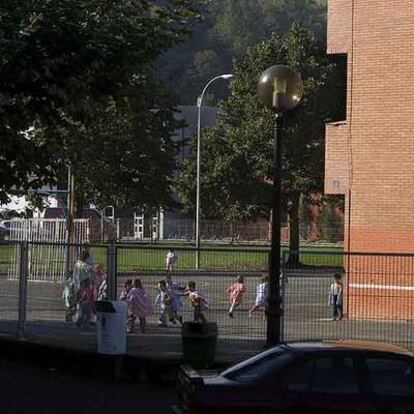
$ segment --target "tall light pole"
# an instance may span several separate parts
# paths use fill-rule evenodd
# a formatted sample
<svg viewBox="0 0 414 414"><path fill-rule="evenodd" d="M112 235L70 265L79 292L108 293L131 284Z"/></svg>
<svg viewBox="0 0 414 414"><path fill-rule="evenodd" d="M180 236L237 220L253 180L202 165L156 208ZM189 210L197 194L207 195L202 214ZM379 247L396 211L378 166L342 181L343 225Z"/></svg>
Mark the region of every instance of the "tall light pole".
<svg viewBox="0 0 414 414"><path fill-rule="evenodd" d="M198 113L197 134L197 165L196 188L196 233L195 237L196 243L196 268L199 269L200 265L200 185L201 163L200 159L201 139L201 112L202 102L206 91L210 85L210 84L219 79L229 79L234 76L231 74L223 74L215 77L208 81L197 100Z"/></svg>
<svg viewBox="0 0 414 414"><path fill-rule="evenodd" d="M273 129L274 139L273 162L273 181L271 249L269 261L269 289L266 307L267 323L267 346L273 346L281 342L281 324L282 308L280 286L280 275L281 241L280 237L281 227L281 216L282 172L283 114L297 105L303 96L303 84L299 75L288 67L284 65L275 65L265 70L261 75L258 84L258 94L265 107L273 112Z"/></svg>

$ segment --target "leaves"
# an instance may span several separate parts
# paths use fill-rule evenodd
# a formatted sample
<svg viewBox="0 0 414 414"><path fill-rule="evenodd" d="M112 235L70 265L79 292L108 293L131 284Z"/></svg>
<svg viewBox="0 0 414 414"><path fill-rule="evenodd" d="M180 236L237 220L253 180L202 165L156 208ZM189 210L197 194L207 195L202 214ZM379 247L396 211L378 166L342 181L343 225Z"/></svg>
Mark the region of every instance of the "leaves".
<svg viewBox="0 0 414 414"><path fill-rule="evenodd" d="M143 154L153 151L161 139L167 142L166 128L162 127L153 142L149 137L164 118L172 119L173 103L153 82L154 63L160 55L186 35L200 18L201 1L185 0L166 0L157 8L152 0L2 0L0 7L0 114L1 118L0 129L0 200L5 201L11 188L24 189L55 181L63 162L85 162L78 170L96 191L102 194L109 190L121 198L116 171L123 171L133 163L121 156L121 151L127 151L127 147L141 148ZM111 159L110 148L116 148L122 168L116 168L102 180L82 157L91 150L97 165L103 166L105 160ZM169 160L168 166L157 171L164 184L171 171ZM163 114L154 118L149 112L161 104L166 102ZM143 182L150 179L148 174L138 177ZM27 133L32 127L35 133L27 139ZM146 145L136 146L138 140L147 141ZM139 96L148 100L140 105ZM134 120L132 110L140 114ZM168 128L172 128L172 123L167 121ZM111 145L119 141L121 146Z"/></svg>
<svg viewBox="0 0 414 414"><path fill-rule="evenodd" d="M290 198L297 197L298 193L307 194L323 190L324 125L329 113L329 101L326 97L334 67L323 54L321 46L307 30L295 23L284 36L274 34L268 39L248 49L244 57L234 61L233 70L234 77L231 83L229 98L220 104L220 114L217 124L212 130L204 132L202 138L202 183L201 181L203 214L209 217L219 216L229 219L236 217L241 218L254 218L261 214L268 214L271 206L271 193L273 177L272 166L272 157L274 144L272 115L263 108L257 96L257 82L262 72L271 65L283 62L301 73L304 79L304 98L297 108L289 112L284 131L283 166L283 189L285 207ZM178 182L178 187L185 202L193 206L192 202L195 198L195 155L185 163L183 173Z"/></svg>

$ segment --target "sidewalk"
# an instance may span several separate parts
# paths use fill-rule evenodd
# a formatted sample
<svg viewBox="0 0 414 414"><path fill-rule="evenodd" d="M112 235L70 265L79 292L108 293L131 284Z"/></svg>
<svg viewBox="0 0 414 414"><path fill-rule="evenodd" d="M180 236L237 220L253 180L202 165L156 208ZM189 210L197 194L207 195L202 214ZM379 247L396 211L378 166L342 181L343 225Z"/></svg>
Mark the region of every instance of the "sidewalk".
<svg viewBox="0 0 414 414"><path fill-rule="evenodd" d="M127 341L127 354L122 358L99 355L96 351L96 333L94 327L79 331L74 325L56 322L31 322L26 325L25 337L21 339L10 333L0 333L0 352L8 358L21 360L31 363L45 365L52 370L64 370L87 374L93 376L114 377L118 380L129 380L147 383L174 383L178 367L184 363L182 349L180 329L172 327L166 329L150 326L147 333L128 334ZM217 342L216 363L214 368L221 369L245 359L263 350L264 341L227 339L219 337ZM13 325L10 325L8 330L2 321L1 329L12 331Z"/></svg>

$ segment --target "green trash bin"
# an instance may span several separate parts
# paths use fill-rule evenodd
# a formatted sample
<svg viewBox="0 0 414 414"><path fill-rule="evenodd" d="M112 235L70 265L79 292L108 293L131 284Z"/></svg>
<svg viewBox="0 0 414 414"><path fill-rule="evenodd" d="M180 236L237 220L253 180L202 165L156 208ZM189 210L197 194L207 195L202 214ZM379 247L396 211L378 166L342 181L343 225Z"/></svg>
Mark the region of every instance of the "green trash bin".
<svg viewBox="0 0 414 414"><path fill-rule="evenodd" d="M185 362L195 368L209 368L214 364L218 329L216 323L186 322L182 326L182 339L183 353Z"/></svg>

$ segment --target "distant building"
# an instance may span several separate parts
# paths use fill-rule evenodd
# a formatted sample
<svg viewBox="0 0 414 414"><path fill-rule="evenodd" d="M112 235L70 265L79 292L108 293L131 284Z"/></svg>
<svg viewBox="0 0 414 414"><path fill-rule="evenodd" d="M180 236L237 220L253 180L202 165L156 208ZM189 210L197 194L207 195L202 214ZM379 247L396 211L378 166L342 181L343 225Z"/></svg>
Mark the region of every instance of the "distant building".
<svg viewBox="0 0 414 414"><path fill-rule="evenodd" d="M327 50L329 54L346 54L348 63L347 88L347 116L344 122L326 125L326 149L325 194L342 194L345 198L345 249L354 252L375 252L382 253L401 252L414 253L414 81L413 73L414 61L414 3L410 0L328 0L328 41ZM356 259L347 264L348 290L349 297L348 312L352 315L370 318L390 318L413 319L413 313L406 298L414 293L414 275L411 261L400 261L398 265L389 260L386 266L382 260L372 258L358 264Z"/></svg>

